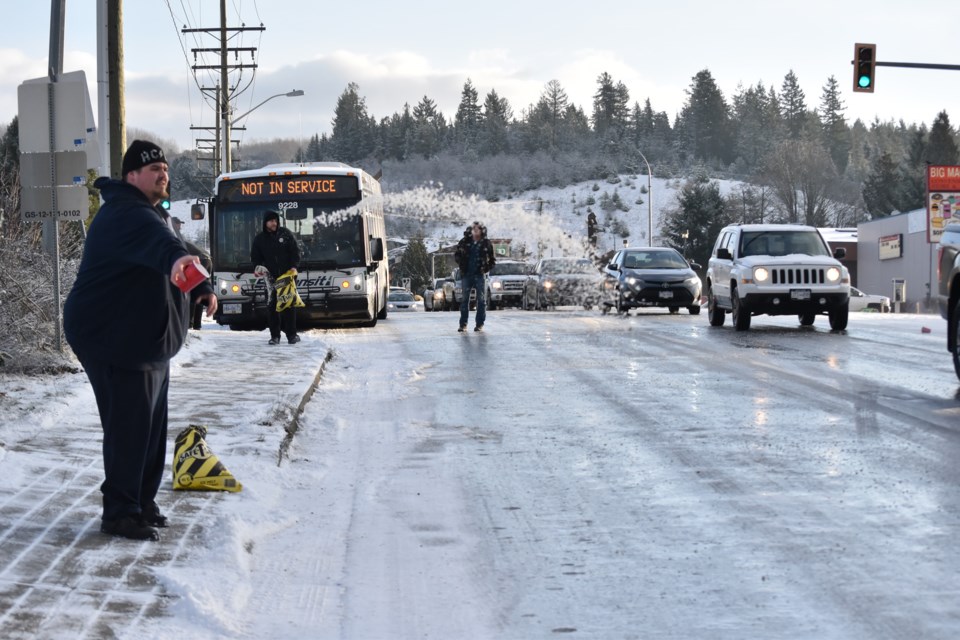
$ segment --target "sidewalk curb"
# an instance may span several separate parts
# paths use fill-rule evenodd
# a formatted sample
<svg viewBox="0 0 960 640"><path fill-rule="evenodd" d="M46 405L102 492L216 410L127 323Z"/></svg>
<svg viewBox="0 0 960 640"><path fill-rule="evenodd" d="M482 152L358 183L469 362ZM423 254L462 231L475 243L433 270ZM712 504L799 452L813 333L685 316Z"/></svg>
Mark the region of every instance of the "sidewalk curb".
<svg viewBox="0 0 960 640"><path fill-rule="evenodd" d="M307 405L311 400L317 389L325 371L328 363L334 358L334 351L328 348L326 356L317 371L312 382L304 393L290 421L284 428L286 433L279 447L277 465L279 468L287 456L288 451L296 434L298 433L300 426L299 421L304 412Z"/></svg>

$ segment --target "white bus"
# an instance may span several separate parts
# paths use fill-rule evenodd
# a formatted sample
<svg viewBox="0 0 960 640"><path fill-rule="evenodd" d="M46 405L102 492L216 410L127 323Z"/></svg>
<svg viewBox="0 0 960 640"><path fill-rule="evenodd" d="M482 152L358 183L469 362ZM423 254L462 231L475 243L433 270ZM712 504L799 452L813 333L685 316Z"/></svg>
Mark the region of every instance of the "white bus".
<svg viewBox="0 0 960 640"><path fill-rule="evenodd" d="M253 273L256 266L251 261L251 246L256 235L262 231L265 212L274 211L280 215L280 223L291 231L298 241L302 254L297 282L298 290L306 306L298 310L298 322L308 326L327 323L357 323L370 327L386 317L389 278L381 188L378 181L362 170L337 163L272 164L259 170L235 172L223 175L216 181L215 195L209 206L209 232L214 284L220 303L215 320L234 329L262 330L267 324L268 282Z"/></svg>

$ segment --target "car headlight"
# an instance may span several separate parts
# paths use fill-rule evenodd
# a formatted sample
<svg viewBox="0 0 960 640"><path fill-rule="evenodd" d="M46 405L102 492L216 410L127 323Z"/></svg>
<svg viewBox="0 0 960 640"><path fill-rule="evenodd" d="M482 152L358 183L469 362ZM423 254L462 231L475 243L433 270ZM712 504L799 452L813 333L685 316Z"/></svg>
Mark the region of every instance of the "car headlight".
<svg viewBox="0 0 960 640"><path fill-rule="evenodd" d="M436 290L433 295L434 299L438 299L443 298L444 294L442 290Z"/></svg>
<svg viewBox="0 0 960 640"><path fill-rule="evenodd" d="M494 289L501 289L503 284L499 281L495 281L491 283L491 287Z"/></svg>
<svg viewBox="0 0 960 640"><path fill-rule="evenodd" d="M639 280L636 278L632 276L625 278L626 283L632 286L634 286L638 284Z"/></svg>
<svg viewBox="0 0 960 640"><path fill-rule="evenodd" d="M543 283L543 287L548 290L553 288L554 287L554 283L553 282L548 280Z"/></svg>
<svg viewBox="0 0 960 640"><path fill-rule="evenodd" d="M836 267L830 267L826 273L826 277L829 282L834 283L838 282L841 278L842 274L840 270Z"/></svg>
<svg viewBox="0 0 960 640"><path fill-rule="evenodd" d="M693 286L699 286L702 284L700 279L698 276L694 276L685 280L685 284Z"/></svg>
<svg viewBox="0 0 960 640"><path fill-rule="evenodd" d="M770 273L767 268L759 267L754 270L754 278L755 282L760 283L767 282L770 278Z"/></svg>

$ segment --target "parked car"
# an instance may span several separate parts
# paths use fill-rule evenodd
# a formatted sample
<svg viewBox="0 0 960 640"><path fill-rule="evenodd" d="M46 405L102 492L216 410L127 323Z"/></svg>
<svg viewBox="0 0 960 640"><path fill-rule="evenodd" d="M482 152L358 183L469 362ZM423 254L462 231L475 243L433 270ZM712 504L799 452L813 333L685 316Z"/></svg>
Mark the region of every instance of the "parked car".
<svg viewBox="0 0 960 640"><path fill-rule="evenodd" d="M700 314L702 283L695 270L700 266L689 262L673 248L625 248L617 252L604 270L604 291L609 297L603 304L604 314L612 308L622 314L639 307L655 307L666 308L673 314L684 308L692 315Z"/></svg>
<svg viewBox="0 0 960 640"><path fill-rule="evenodd" d="M524 262L508 260L498 260L488 275L486 293L487 306L489 310L501 309L507 306L520 306L522 300L525 283L532 270L531 266Z"/></svg>
<svg viewBox="0 0 960 640"><path fill-rule="evenodd" d="M447 278L436 278L433 283L425 288L422 294L425 311L439 311L444 310L445 303L444 296L443 285Z"/></svg>
<svg viewBox="0 0 960 640"><path fill-rule="evenodd" d="M422 302L416 300L415 296L411 292L405 291L393 291L389 293L387 307L389 311L394 312L417 311L423 311L424 307Z"/></svg>
<svg viewBox="0 0 960 640"><path fill-rule="evenodd" d="M849 310L853 312L862 311L869 309L885 313L891 311L891 299L885 296L866 294L854 287L850 287L850 295Z"/></svg>
<svg viewBox="0 0 960 640"><path fill-rule="evenodd" d="M831 256L830 248L816 228L805 225L733 225L722 229L715 244L706 277L706 288L710 325L723 326L727 311L731 313L736 331L749 330L753 315L797 315L802 326L812 325L819 314L827 313L832 330L844 330L848 323L850 292L850 278L848 270L838 261L846 255L841 247Z"/></svg>
<svg viewBox="0 0 960 640"><path fill-rule="evenodd" d="M587 310L600 303L603 277L594 264L589 259L563 258L545 258L540 260L525 283L521 305L524 310L531 309L543 310L548 308L569 305L583 306Z"/></svg>
<svg viewBox="0 0 960 640"><path fill-rule="evenodd" d="M960 224L956 223L947 226L944 230L939 245L939 281L937 298L940 312L942 316L948 323L948 330L947 349L952 353L956 374L960 379Z"/></svg>

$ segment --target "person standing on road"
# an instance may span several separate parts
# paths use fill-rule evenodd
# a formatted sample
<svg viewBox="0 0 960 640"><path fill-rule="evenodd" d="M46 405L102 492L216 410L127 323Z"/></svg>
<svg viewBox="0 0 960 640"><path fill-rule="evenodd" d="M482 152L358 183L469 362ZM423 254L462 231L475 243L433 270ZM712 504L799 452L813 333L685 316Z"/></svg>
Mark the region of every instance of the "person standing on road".
<svg viewBox="0 0 960 640"><path fill-rule="evenodd" d="M459 332L465 332L468 324L471 294L471 290L475 290L477 303L475 332L483 332L486 314L486 303L485 298L486 276L496 263L492 244L487 237L487 229L479 222L474 222L465 232L455 251L455 258L460 269L462 298Z"/></svg>
<svg viewBox="0 0 960 640"><path fill-rule="evenodd" d="M256 275L269 275L268 289L270 293L268 303L268 312L269 328L271 336L269 344L276 345L280 343L281 331L285 334L290 345L300 342L296 325L296 308L290 307L281 312L277 312L277 291L273 285L279 277L290 271L296 276L301 257L300 249L294 234L288 229L280 225L280 214L275 211L267 211L264 216L263 229L255 238L251 250L251 260L255 266L264 267L268 273Z"/></svg>
<svg viewBox="0 0 960 640"><path fill-rule="evenodd" d="M101 487L103 498L102 533L138 540L159 540L158 528L168 525L156 502L165 464L168 408L169 362L185 343L191 299L205 302L211 317L217 308L217 299L209 282L202 282L187 296L176 285L187 280L184 270L199 259L191 255L157 209L157 203L168 195L168 166L162 149L152 142L134 140L122 159L122 180L98 179L95 184L105 201L90 226L77 276L64 308L64 328L67 339L84 368L94 392L102 425L105 479Z"/></svg>

